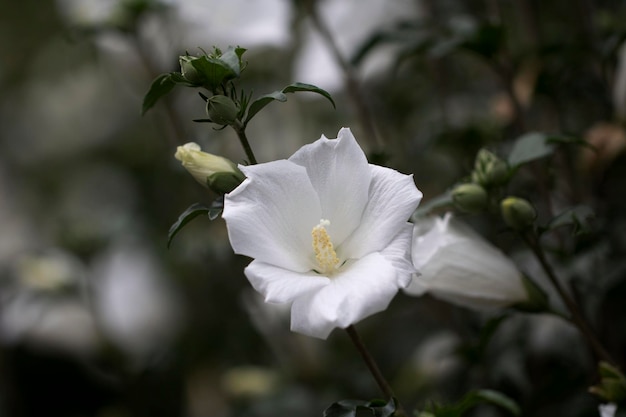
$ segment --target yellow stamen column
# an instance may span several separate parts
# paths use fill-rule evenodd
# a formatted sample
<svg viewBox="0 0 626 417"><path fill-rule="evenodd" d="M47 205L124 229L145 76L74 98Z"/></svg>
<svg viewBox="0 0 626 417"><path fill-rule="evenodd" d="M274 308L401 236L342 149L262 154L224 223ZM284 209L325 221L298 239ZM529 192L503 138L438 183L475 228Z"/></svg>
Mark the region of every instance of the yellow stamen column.
<svg viewBox="0 0 626 417"><path fill-rule="evenodd" d="M338 259L331 240L326 228L326 227L330 225L330 221L325 219L321 219L319 224L312 229L312 244L315 254L315 255L319 268L317 272L327 275L332 273L336 268L339 263L339 259Z"/></svg>

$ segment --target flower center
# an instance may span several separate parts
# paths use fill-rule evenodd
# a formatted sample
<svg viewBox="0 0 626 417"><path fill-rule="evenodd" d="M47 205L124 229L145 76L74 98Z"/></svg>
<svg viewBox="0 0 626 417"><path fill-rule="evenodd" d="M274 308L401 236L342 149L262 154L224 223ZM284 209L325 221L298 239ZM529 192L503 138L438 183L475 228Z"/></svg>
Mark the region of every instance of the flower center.
<svg viewBox="0 0 626 417"><path fill-rule="evenodd" d="M312 237L312 245L315 252L315 256L319 267L316 271L323 274L329 274L334 271L339 263L339 260L335 251L329 235L326 229L326 227L330 225L330 221L325 219L321 219L319 224L313 228L311 233Z"/></svg>

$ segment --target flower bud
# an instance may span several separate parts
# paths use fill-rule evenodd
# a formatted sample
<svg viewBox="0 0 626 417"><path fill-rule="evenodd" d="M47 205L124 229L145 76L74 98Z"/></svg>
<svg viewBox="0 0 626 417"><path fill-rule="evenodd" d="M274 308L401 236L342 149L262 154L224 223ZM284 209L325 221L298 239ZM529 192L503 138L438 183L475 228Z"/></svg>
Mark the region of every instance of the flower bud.
<svg viewBox="0 0 626 417"><path fill-rule="evenodd" d="M508 165L505 161L486 149L481 149L478 153L476 157L474 169L472 173L472 181L486 187L501 185L507 181L509 173Z"/></svg>
<svg viewBox="0 0 626 417"><path fill-rule="evenodd" d="M223 125L229 125L236 121L239 112L239 108L235 102L226 96L220 95L214 95L208 99L206 111L210 119L215 123Z"/></svg>
<svg viewBox="0 0 626 417"><path fill-rule="evenodd" d="M506 224L510 227L516 230L521 230L531 225L537 216L536 210L527 200L516 197L508 197L500 202L502 216Z"/></svg>
<svg viewBox="0 0 626 417"><path fill-rule="evenodd" d="M191 142L177 148L175 156L189 172L198 182L219 194L224 194L230 192L240 184L245 178L244 174L240 171L234 163L228 159L201 151L198 144Z"/></svg>
<svg viewBox="0 0 626 417"><path fill-rule="evenodd" d="M483 187L477 184L469 183L456 185L452 191L452 199L457 208L465 212L472 213L477 213L482 211L487 206L488 198L487 193Z"/></svg>
<svg viewBox="0 0 626 417"><path fill-rule="evenodd" d="M191 83L197 85L202 85L202 78L197 69L193 66L192 61L196 59L195 57L187 55L179 57L179 61L181 69L181 72L184 78Z"/></svg>

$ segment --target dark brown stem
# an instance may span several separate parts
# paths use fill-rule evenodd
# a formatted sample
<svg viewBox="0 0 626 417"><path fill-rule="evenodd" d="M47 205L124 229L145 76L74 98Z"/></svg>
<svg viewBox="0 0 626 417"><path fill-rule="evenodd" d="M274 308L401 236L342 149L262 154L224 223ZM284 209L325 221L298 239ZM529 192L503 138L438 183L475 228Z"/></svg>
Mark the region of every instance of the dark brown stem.
<svg viewBox="0 0 626 417"><path fill-rule="evenodd" d="M570 321L578 328L589 344L596 357L612 364L616 366L616 363L600 342L587 322L578 306L572 298L565 290L556 276L553 269L547 260L537 237L534 233L520 233L523 239L541 265L549 280L565 304L571 316Z"/></svg>
<svg viewBox="0 0 626 417"><path fill-rule="evenodd" d="M345 329L353 343L361 355L370 372L376 381L379 387L387 399L396 398L394 393L390 385L380 370L376 362L367 349L364 344L358 333L352 324ZM397 409L395 415L398 416L406 416L407 414L398 402Z"/></svg>
<svg viewBox="0 0 626 417"><path fill-rule="evenodd" d="M361 92L359 83L353 67L344 57L338 47L333 36L323 20L319 16L315 7L315 1L309 1L307 5L307 12L311 19L315 28L322 37L329 47L334 58L341 68L345 79L347 89L350 97L356 109L358 118L364 130L364 134L371 145L382 148L384 144L377 131L371 112L366 103Z"/></svg>
<svg viewBox="0 0 626 417"><path fill-rule="evenodd" d="M237 134L248 159L248 162L252 165L257 164L257 161L247 138L245 131L245 129L241 123L237 122L236 124L231 125Z"/></svg>

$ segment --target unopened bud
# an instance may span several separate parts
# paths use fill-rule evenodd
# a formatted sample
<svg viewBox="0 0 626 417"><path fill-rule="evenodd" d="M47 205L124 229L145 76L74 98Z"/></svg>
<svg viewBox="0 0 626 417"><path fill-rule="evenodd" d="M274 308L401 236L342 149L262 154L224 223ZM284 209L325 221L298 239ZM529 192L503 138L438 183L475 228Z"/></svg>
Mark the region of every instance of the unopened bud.
<svg viewBox="0 0 626 417"><path fill-rule="evenodd" d="M502 216L506 224L510 227L516 230L521 230L529 226L533 223L537 216L536 210L531 204L531 203L524 199L516 197L508 197L500 202Z"/></svg>
<svg viewBox="0 0 626 417"><path fill-rule="evenodd" d="M229 125L236 121L239 112L239 108L235 102L227 96L219 95L214 95L207 100L207 113L212 122L223 125Z"/></svg>
<svg viewBox="0 0 626 417"><path fill-rule="evenodd" d="M175 158L182 162L183 167L200 183L219 194L224 194L230 192L240 184L245 178L243 174L232 161L222 157L201 151L200 145L191 142L177 148Z"/></svg>
<svg viewBox="0 0 626 417"><path fill-rule="evenodd" d="M193 67L192 61L198 58L195 57L187 55L179 57L179 61L181 69L181 72L184 78L191 83L197 85L202 85L202 78L200 74L194 66Z"/></svg>
<svg viewBox="0 0 626 417"><path fill-rule="evenodd" d="M452 191L452 198L455 205L462 211L470 213L476 213L480 212L486 208L488 200L488 195L484 188L477 184L471 183L464 183L456 186Z"/></svg>
<svg viewBox="0 0 626 417"><path fill-rule="evenodd" d="M477 183L486 187L501 185L507 181L509 174L509 168L506 162L493 153L483 148L478 153L476 157L474 169L472 173L472 181Z"/></svg>

